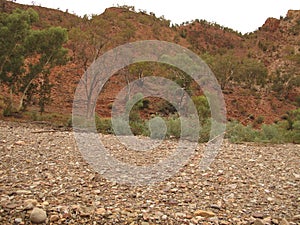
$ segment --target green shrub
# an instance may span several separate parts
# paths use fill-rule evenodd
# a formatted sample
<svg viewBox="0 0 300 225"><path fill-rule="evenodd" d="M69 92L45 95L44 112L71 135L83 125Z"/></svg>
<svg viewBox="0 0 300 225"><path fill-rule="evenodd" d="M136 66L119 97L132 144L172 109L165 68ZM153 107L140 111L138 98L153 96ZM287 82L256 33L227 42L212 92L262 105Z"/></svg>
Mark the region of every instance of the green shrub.
<svg viewBox="0 0 300 225"><path fill-rule="evenodd" d="M225 136L227 139L228 137L230 141L234 143L249 142L253 142L256 140L257 140L258 135L258 131L254 130L251 126L245 126L236 121L232 122L230 122L227 127L227 130Z"/></svg>
<svg viewBox="0 0 300 225"><path fill-rule="evenodd" d="M144 107L143 102L143 95L142 93L138 93L131 97L131 98L126 104L126 108L127 112L132 111L136 111L143 108Z"/></svg>
<svg viewBox="0 0 300 225"><path fill-rule="evenodd" d="M72 128L72 117L69 117L66 123L66 126L70 128L71 126Z"/></svg>
<svg viewBox="0 0 300 225"><path fill-rule="evenodd" d="M173 138L171 137L180 138L181 132L181 123L180 118L175 117L173 118L169 118L166 120L167 128L167 137Z"/></svg>
<svg viewBox="0 0 300 225"><path fill-rule="evenodd" d="M300 120L298 120L294 122L293 125L292 137L292 141L295 143L300 144Z"/></svg>
<svg viewBox="0 0 300 225"><path fill-rule="evenodd" d="M155 117L148 121L147 120L147 124L149 128L149 133L146 133L146 136L150 136L153 139L158 139L163 140L165 137L167 133L167 129L166 122L165 120L159 117Z"/></svg>
<svg viewBox="0 0 300 225"><path fill-rule="evenodd" d="M295 110L293 110L288 112L288 120L295 121L300 120L300 108L299 108Z"/></svg>
<svg viewBox="0 0 300 225"><path fill-rule="evenodd" d="M130 121L130 126L131 130L134 135L145 135L149 134L148 129L146 125L143 121Z"/></svg>
<svg viewBox="0 0 300 225"><path fill-rule="evenodd" d="M140 135L149 136L154 139L173 138L185 138L192 139L199 136L199 142L205 142L209 141L211 133L212 119L208 118L200 122L200 130L198 134L196 123L189 121L194 118L173 116L161 119L156 117L147 121L143 121L136 110L132 110L134 111L129 122L129 126L133 135ZM251 125L245 126L236 121L228 123L225 135L225 138L228 138L232 143L251 142L278 143L294 142L292 143L300 143L300 109L298 109L287 113L283 120L271 125L263 124L260 130L254 129ZM95 119L97 131L106 134L110 134L114 133L111 120L107 118L99 118L97 115ZM118 130L118 135L130 135L130 131L125 129L128 125L126 120L121 117L114 119L114 128ZM263 121L263 118L258 117L257 122ZM196 110L203 113L202 108ZM87 121L82 121L86 127ZM69 124L71 120L67 122Z"/></svg>
<svg viewBox="0 0 300 225"><path fill-rule="evenodd" d="M32 112L30 116L33 122L34 121L38 121L39 119L39 117L37 112Z"/></svg>
<svg viewBox="0 0 300 225"><path fill-rule="evenodd" d="M140 115L139 110L136 110L132 109L129 114L129 120L132 121L137 121L135 122L140 121L141 122L142 121Z"/></svg>
<svg viewBox="0 0 300 225"><path fill-rule="evenodd" d="M268 124L270 125L263 124L260 130L256 130L249 126L245 126L235 121L228 124L227 131L225 137L229 139L232 143L243 142L254 142L277 143L288 143L286 142L300 143L300 120L292 120L291 114L294 118L298 118L298 110L287 113L289 116L284 120L280 121L275 124Z"/></svg>
<svg viewBox="0 0 300 225"><path fill-rule="evenodd" d="M128 123L129 122L124 119L125 118L120 117L118 118L114 118L113 123L114 121L113 126L113 133L119 135L131 135L130 130L124 129L129 126Z"/></svg>
<svg viewBox="0 0 300 225"><path fill-rule="evenodd" d="M258 141L273 143L282 143L286 142L287 131L279 126L275 124L267 125L263 124L262 127L261 131L260 140Z"/></svg>
<svg viewBox="0 0 300 225"><path fill-rule="evenodd" d="M192 141L199 140L200 125L199 123L197 127L196 118L192 117L187 117L181 116L180 121L181 127L181 137L184 139L190 140Z"/></svg>
<svg viewBox="0 0 300 225"><path fill-rule="evenodd" d="M111 119L109 118L99 118L97 115L95 119L96 121L96 128L98 132L105 134L112 134L113 132L111 121Z"/></svg>
<svg viewBox="0 0 300 225"><path fill-rule="evenodd" d="M8 117L12 116L13 112L12 107L8 106L4 108L2 113L4 117Z"/></svg>
<svg viewBox="0 0 300 225"><path fill-rule="evenodd" d="M210 107L207 98L204 96L196 96L192 97L193 102L195 105L199 118L200 122L202 123L206 121L211 115Z"/></svg>
<svg viewBox="0 0 300 225"><path fill-rule="evenodd" d="M264 117L263 116L259 116L255 121L256 124L262 124L264 121Z"/></svg>
<svg viewBox="0 0 300 225"><path fill-rule="evenodd" d="M290 124L287 120L284 120L277 122L278 127L284 130L289 130L290 128Z"/></svg>
<svg viewBox="0 0 300 225"><path fill-rule="evenodd" d="M202 123L201 128L199 134L199 142L201 143L208 142L210 138L211 126L211 121L212 120L208 119L203 122Z"/></svg>

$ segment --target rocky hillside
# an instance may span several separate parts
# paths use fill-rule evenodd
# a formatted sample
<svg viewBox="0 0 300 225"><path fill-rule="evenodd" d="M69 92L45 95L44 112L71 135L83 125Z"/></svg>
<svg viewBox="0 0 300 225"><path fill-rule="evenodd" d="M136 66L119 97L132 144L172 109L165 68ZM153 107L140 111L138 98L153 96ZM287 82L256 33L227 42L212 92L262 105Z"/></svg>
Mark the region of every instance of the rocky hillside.
<svg viewBox="0 0 300 225"><path fill-rule="evenodd" d="M108 50L127 42L152 39L173 42L188 48L200 55L209 54L213 56L231 54L243 63L243 59L253 59L264 64L268 72L267 81L263 88L251 88L246 85L234 83L231 87L224 91L228 114L229 118L242 120L248 122L260 116L264 117L265 122L272 122L280 118L286 111L296 108L300 98L299 84L300 70L300 10L290 10L284 18L276 19L270 18L256 31L243 35L228 28L202 20L196 20L178 25L170 25L170 21L163 17L157 18L154 13L136 12L133 7L108 8L102 15L85 16L82 18L69 13L37 6L28 6L7 2L6 11L11 11L16 8L26 9L31 7L38 12L40 19L34 26L35 30L54 26L60 26L66 28L69 34L69 40L65 47L69 49L70 61L64 66L55 68L51 74L51 80L54 85L52 92L53 102L47 109L48 111L70 113L72 104L73 96L77 84L84 71L94 59ZM107 83L105 91L101 94L97 107L97 112L102 116L107 117L111 115L109 106L118 92L126 83L122 75L117 74Z"/></svg>

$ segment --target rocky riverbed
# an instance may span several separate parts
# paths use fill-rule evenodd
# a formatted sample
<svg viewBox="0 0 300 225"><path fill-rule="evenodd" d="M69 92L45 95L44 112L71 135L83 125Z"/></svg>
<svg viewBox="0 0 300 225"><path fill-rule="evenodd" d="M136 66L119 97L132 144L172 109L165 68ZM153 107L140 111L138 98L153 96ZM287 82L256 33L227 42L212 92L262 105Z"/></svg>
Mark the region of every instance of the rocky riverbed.
<svg viewBox="0 0 300 225"><path fill-rule="evenodd" d="M198 170L198 166L203 154L203 144L199 145L195 153L188 163L173 177L150 186L132 186L111 181L95 171L83 158L76 145L72 131L53 129L49 126L25 123L0 122L0 224L29 224L33 223L50 224L137 224L145 225L154 224L214 224L218 225L235 224L253 224L257 225L270 224L300 224L300 145L290 144L275 145L261 144L231 144L225 141L217 157L207 171ZM166 141L156 150L149 154L142 154L125 149L113 136L105 135L100 135L105 146L110 150L112 155L125 162L140 165L154 163L159 159L163 159L176 144L176 141Z"/></svg>

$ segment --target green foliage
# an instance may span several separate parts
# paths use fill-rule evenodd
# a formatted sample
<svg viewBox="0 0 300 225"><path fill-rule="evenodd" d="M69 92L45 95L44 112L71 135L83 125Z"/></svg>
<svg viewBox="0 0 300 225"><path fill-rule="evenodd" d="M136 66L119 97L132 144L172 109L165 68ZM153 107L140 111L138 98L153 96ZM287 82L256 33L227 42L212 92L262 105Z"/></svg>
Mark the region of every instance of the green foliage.
<svg viewBox="0 0 300 225"><path fill-rule="evenodd" d="M211 68L219 82L223 90L229 87L234 84L243 84L248 87L252 88L256 86L260 86L264 87L267 81L267 76L268 74L267 69L264 64L254 59L248 58L243 58L241 59L235 56L234 56L232 52L228 52L222 55L219 54L214 56L207 54L202 55L202 57L205 61Z"/></svg>
<svg viewBox="0 0 300 225"><path fill-rule="evenodd" d="M232 122L227 125L227 130L225 136L227 138L232 142L234 143L249 142L253 142L255 141L257 136L258 136L258 131L254 130L251 126L245 126L236 121Z"/></svg>
<svg viewBox="0 0 300 225"><path fill-rule="evenodd" d="M203 122L209 120L207 119L211 117L211 113L209 104L206 97L204 96L193 96L192 99L197 111L199 118L200 122L203 123Z"/></svg>
<svg viewBox="0 0 300 225"><path fill-rule="evenodd" d="M126 132L128 131L122 128L125 127L127 123L126 120L125 120L121 117L117 117L119 118L114 118L114 125L113 123L115 131L114 133L117 133L119 135L129 135L130 133L128 132ZM113 127L112 130L113 132Z"/></svg>
<svg viewBox="0 0 300 225"><path fill-rule="evenodd" d="M144 77L153 75L153 68L156 67L155 63L145 62L139 62L137 63L131 64L128 69L129 69L129 73L135 77L141 78Z"/></svg>
<svg viewBox="0 0 300 225"><path fill-rule="evenodd" d="M143 94L142 93L138 93L131 97L131 98L126 104L126 108L127 114L130 113L130 118L132 113L132 115L136 114L139 115L139 110L144 108ZM133 117L132 118L133 120Z"/></svg>
<svg viewBox="0 0 300 225"><path fill-rule="evenodd" d="M40 111L44 112L46 104L50 103L51 86L49 79L50 70L55 66L65 64L67 51L67 50L61 47L67 40L67 31L59 27L50 27L49 29L41 30L35 30L31 29L31 25L38 20L38 14L30 8L28 11L17 10L10 14L2 13L0 15L0 82L8 86L11 94L9 105L13 105L12 98L13 94L17 94L21 93L20 103L17 109L19 112L26 104L30 104L31 99L34 94L38 94ZM30 59L28 64L25 59Z"/></svg>
<svg viewBox="0 0 300 225"><path fill-rule="evenodd" d="M95 119L96 127L97 131L103 134L112 134L113 132L112 128L111 119L109 118L101 118L98 116L97 115Z"/></svg>
<svg viewBox="0 0 300 225"><path fill-rule="evenodd" d="M2 114L5 118L6 117L12 116L15 110L13 108L11 104L7 104L4 108L2 112Z"/></svg>
<svg viewBox="0 0 300 225"><path fill-rule="evenodd" d="M262 63L258 61L253 59L246 58L241 61L241 62L238 69L239 70L239 74L236 80L240 82L238 83L244 83L249 87L254 87L254 85L262 86L263 88L265 84L266 84L268 72L266 66Z"/></svg>
<svg viewBox="0 0 300 225"><path fill-rule="evenodd" d="M202 143L209 141L210 137L210 136L212 121L211 119L206 119L206 120L201 122L201 126L199 136L199 142Z"/></svg>
<svg viewBox="0 0 300 225"><path fill-rule="evenodd" d="M300 143L300 109L288 113L286 119L270 125L263 124L261 129L254 129L251 125L246 126L236 121L228 122L225 138L229 139L232 143L253 142L274 143L284 143L289 142L296 143ZM142 135L160 139L164 138L186 138L195 137L196 131L194 125L186 122L185 120L190 118L174 116L166 118L153 118L149 121L144 121L140 119L130 121L129 124L131 130L134 135ZM209 118L201 122L199 133L199 142L207 142L211 137L211 133L212 120ZM112 135L113 131L110 119L96 117L96 127L99 132ZM130 135L122 128L127 125L125 120L121 118L117 118L115 124L121 135ZM183 134L183 130L187 131Z"/></svg>
<svg viewBox="0 0 300 225"><path fill-rule="evenodd" d="M288 112L288 113L284 120L279 122L275 124L268 124L270 125L263 124L260 130L257 130L248 125L249 126L245 126L235 121L228 124L226 133L225 137L231 141L235 143L240 142L254 142L277 143L284 143L289 142L296 143L300 143L300 109L292 111Z"/></svg>
<svg viewBox="0 0 300 225"><path fill-rule="evenodd" d="M239 70L238 66L239 62L238 63L238 58L236 57L231 53L226 53L228 54L220 55L215 55L215 56L207 54L202 55L203 60L209 65L219 82L221 87L223 90L227 88L230 84L236 80L237 80Z"/></svg>
<svg viewBox="0 0 300 225"><path fill-rule="evenodd" d="M171 117L167 119L166 118L167 132L167 137L174 138L180 138L181 132L181 123L180 118L175 117Z"/></svg>
<svg viewBox="0 0 300 225"><path fill-rule="evenodd" d="M149 134L145 133L147 137L148 136L149 136L153 139L158 139L163 140L165 137L167 129L165 122L166 121L159 117L154 117L146 123L149 128Z"/></svg>
<svg viewBox="0 0 300 225"><path fill-rule="evenodd" d="M138 120L133 120L129 122L131 130L134 135L144 135L149 133L148 131L148 127L144 121Z"/></svg>
<svg viewBox="0 0 300 225"><path fill-rule="evenodd" d="M286 131L282 128L275 124L268 125L264 124L263 123L262 128L260 134L260 141L263 142L280 143L284 143L286 139Z"/></svg>
<svg viewBox="0 0 300 225"><path fill-rule="evenodd" d="M292 135L292 139L294 143L300 144L300 120L297 120L293 122L293 128Z"/></svg>
<svg viewBox="0 0 300 225"><path fill-rule="evenodd" d="M262 124L264 121L264 117L262 116L258 116L256 120L254 122L257 124Z"/></svg>
<svg viewBox="0 0 300 225"><path fill-rule="evenodd" d="M179 34L181 34L179 35L183 38L186 38L187 36L187 30L185 29L181 29Z"/></svg>
<svg viewBox="0 0 300 225"><path fill-rule="evenodd" d="M24 61L27 54L27 50L24 46L26 39L30 33L30 27L32 23L36 21L38 17L37 13L30 9L26 11L16 10L12 14L2 13L0 15L0 80L9 86L13 92L17 87L17 82L19 78L24 71Z"/></svg>
<svg viewBox="0 0 300 225"><path fill-rule="evenodd" d="M292 61L297 65L300 66L300 54L299 53L297 54L293 54L288 56L288 59Z"/></svg>
<svg viewBox="0 0 300 225"><path fill-rule="evenodd" d="M288 112L288 120L293 121L300 121L300 108L299 108L295 110L293 110Z"/></svg>
<svg viewBox="0 0 300 225"><path fill-rule="evenodd" d="M163 55L161 56L160 61L163 62L168 74L167 78L171 79L184 89L187 93L191 94L191 85L193 80L192 79L191 75L200 70L199 65L196 65L194 62L188 55L184 54L176 54L175 56Z"/></svg>
<svg viewBox="0 0 300 225"><path fill-rule="evenodd" d="M199 142L206 142L210 139L211 121L209 120L203 121L199 131L196 130L195 124L188 123L184 120L189 120L189 118L182 117L180 118L175 116L173 117L165 118L165 122L167 127L167 132L166 137L171 138L181 138L179 137L186 138L192 138L197 137L194 135L199 135ZM185 133L181 133L184 131L185 129Z"/></svg>

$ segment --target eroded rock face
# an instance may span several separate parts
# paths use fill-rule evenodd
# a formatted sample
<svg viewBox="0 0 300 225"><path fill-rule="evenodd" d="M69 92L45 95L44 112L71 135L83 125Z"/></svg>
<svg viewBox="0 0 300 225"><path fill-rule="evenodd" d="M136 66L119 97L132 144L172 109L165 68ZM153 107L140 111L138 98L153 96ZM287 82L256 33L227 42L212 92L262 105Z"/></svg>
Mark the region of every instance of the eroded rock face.
<svg viewBox="0 0 300 225"><path fill-rule="evenodd" d="M289 10L288 9L287 18L292 19L293 18L300 17L300 10Z"/></svg>
<svg viewBox="0 0 300 225"><path fill-rule="evenodd" d="M280 20L279 20L275 18L268 18L265 23L262 27L262 30L271 32L275 32L277 29L278 31L278 29L280 25Z"/></svg>

